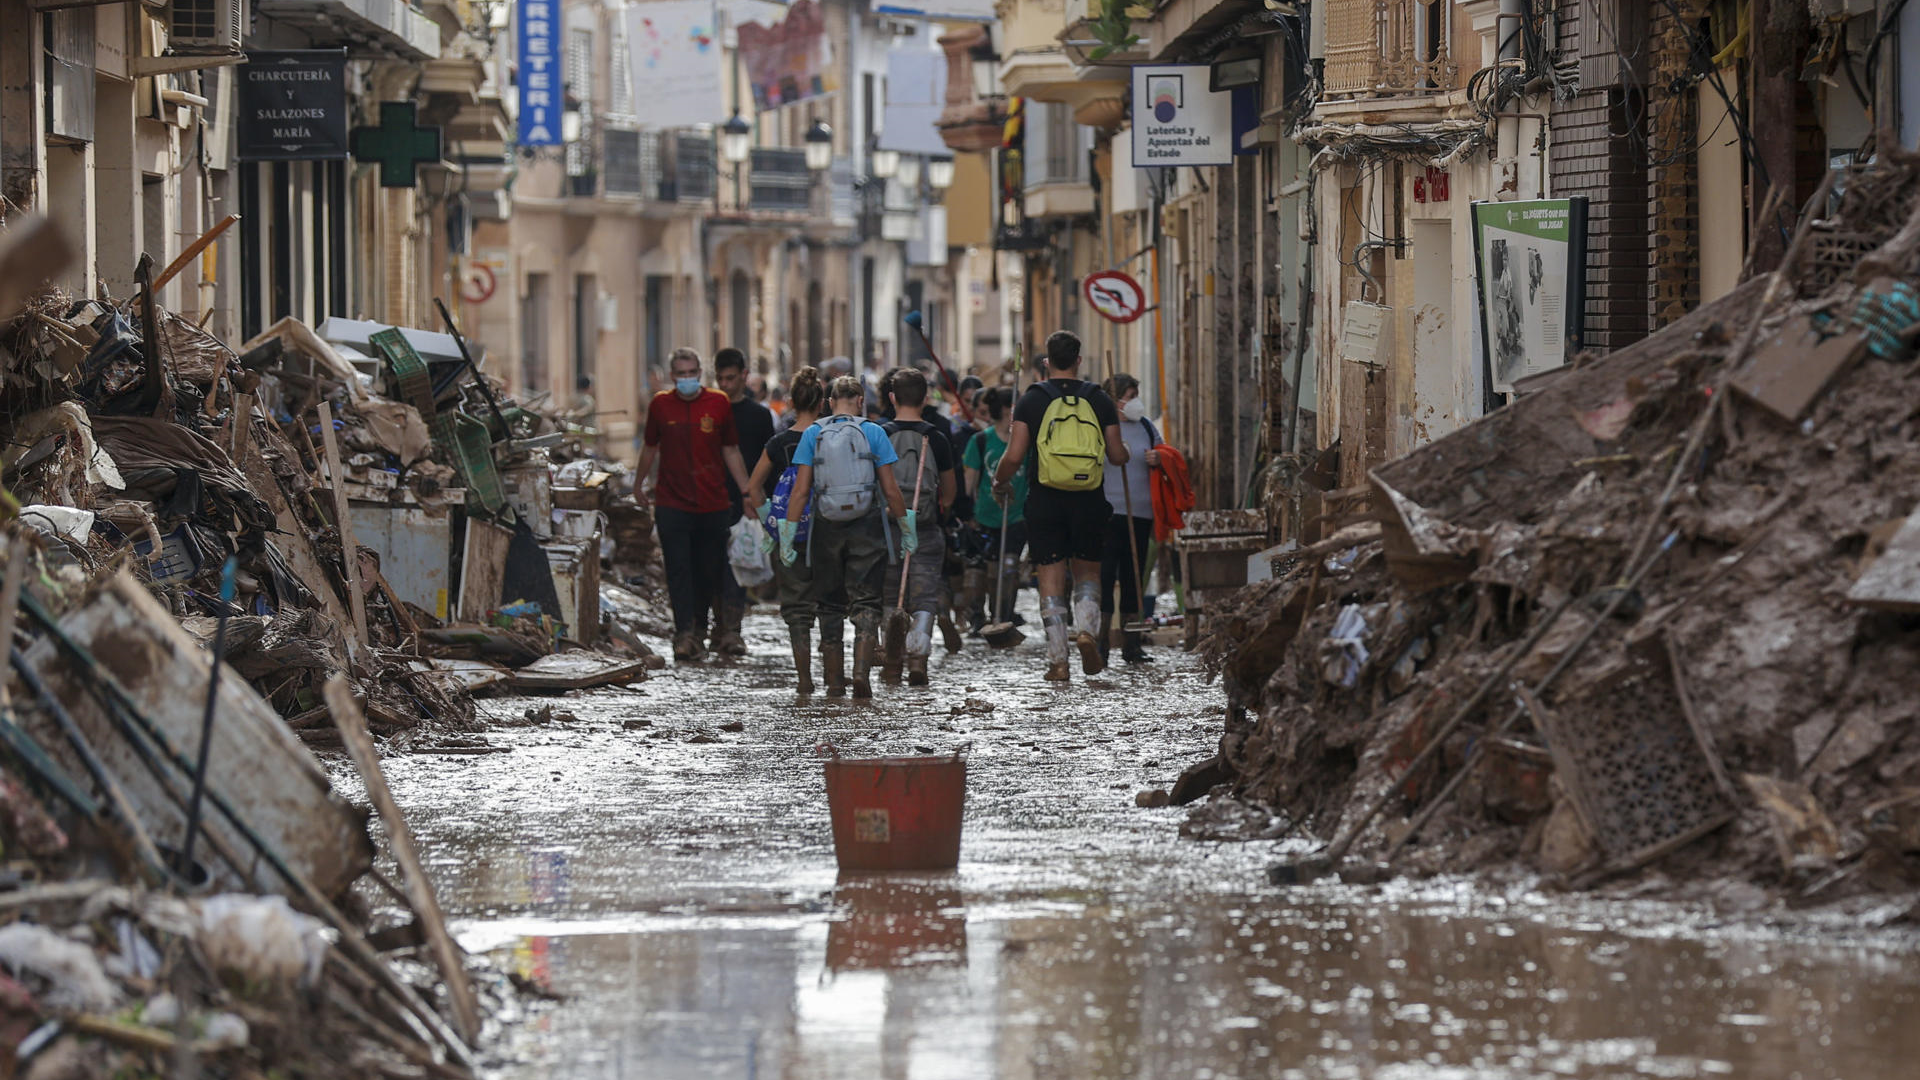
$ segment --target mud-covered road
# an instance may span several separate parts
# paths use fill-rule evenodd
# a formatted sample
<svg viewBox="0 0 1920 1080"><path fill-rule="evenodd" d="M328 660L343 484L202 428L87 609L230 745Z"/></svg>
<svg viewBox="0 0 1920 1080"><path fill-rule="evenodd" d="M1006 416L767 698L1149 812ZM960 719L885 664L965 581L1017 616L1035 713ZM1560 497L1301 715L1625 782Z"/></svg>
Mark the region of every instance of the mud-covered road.
<svg viewBox="0 0 1920 1080"><path fill-rule="evenodd" d="M1122 669L1060 689L1042 685L1036 644L991 657L977 641L956 659L937 656L931 689L877 688L876 703L794 702L784 667L784 632L771 617L752 617L753 658L733 665L664 672L636 688L548 700L578 721L491 730L499 755L393 757L387 763L463 945L496 956L565 996L505 1027L487 1048L494 1076L518 1078L944 1078L1200 1080L1211 1077L1595 1077L1888 1078L1912 1076L1920 1057L1920 970L1909 936L1851 925L1781 924L1645 905L1480 890L1458 881L1280 892L1262 883L1276 844L1204 844L1177 838L1182 809L1137 810L1134 796L1210 753L1219 733L1219 691L1171 649L1152 668ZM852 756L972 747L962 865L953 874L838 878L815 748L825 742ZM496 720L517 719L530 701L498 698L481 705Z"/></svg>

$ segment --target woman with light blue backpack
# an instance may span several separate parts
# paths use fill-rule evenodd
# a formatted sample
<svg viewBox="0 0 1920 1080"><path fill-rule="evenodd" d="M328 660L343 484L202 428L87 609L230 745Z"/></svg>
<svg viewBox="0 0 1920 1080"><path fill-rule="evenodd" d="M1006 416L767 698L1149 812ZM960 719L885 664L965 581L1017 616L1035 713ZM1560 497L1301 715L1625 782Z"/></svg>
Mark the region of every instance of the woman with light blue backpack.
<svg viewBox="0 0 1920 1080"><path fill-rule="evenodd" d="M828 608L828 600L844 589L846 610L856 633L851 677L852 697L871 698L870 670L877 660L883 575L896 536L903 555L917 549L916 514L907 509L892 465L898 456L885 430L862 417L866 390L855 377L841 376L827 390L832 413L804 430L793 452L794 475L785 516L772 518L778 530L780 561L789 568L804 559L811 569L821 628L821 649L832 695L842 648L840 612ZM800 548L798 528L803 517L811 517L804 550Z"/></svg>
<svg viewBox="0 0 1920 1080"><path fill-rule="evenodd" d="M786 519L790 493L798 469L791 461L804 432L819 419L824 403L825 389L818 370L810 366L797 370L788 387L792 418L791 426L775 435L766 446L749 482L747 501L757 509L770 537L777 542L779 535L777 522ZM812 568L802 559L790 565L774 560L779 611L789 630L799 695L812 695L814 687L811 671L811 633L821 605L815 595ZM823 634L822 651L828 693L834 697L845 693L844 665L837 640L831 655ZM796 532L796 543L804 545L811 522L804 506ZM844 596L828 598L828 605L835 605L832 617L837 625L844 611Z"/></svg>

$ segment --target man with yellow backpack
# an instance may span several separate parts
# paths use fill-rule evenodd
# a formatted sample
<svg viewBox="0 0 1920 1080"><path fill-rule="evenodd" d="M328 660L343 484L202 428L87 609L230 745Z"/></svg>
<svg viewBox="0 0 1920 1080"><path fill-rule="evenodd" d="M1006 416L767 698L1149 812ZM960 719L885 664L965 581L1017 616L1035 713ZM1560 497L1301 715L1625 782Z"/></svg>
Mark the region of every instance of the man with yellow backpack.
<svg viewBox="0 0 1920 1080"><path fill-rule="evenodd" d="M1098 674L1105 666L1098 643L1100 566L1111 510L1104 495L1104 467L1128 462L1115 403L1097 384L1080 380L1081 340L1072 332L1060 329L1047 338L1044 363L1046 378L1029 389L1016 404L1007 448L994 472L993 489L1003 506L1010 500L1012 476L1024 460L1031 469L1025 509L1029 555L1038 575L1050 681L1068 681L1069 617L1085 675ZM1070 580L1072 588L1071 616L1067 599Z"/></svg>

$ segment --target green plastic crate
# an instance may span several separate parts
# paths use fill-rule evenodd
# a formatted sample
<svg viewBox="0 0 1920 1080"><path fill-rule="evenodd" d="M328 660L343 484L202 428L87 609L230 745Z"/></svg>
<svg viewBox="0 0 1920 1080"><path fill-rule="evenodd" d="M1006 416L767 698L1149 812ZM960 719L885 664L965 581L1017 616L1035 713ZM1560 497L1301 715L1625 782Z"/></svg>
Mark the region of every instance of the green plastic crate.
<svg viewBox="0 0 1920 1080"><path fill-rule="evenodd" d="M480 507L490 512L499 511L507 502L504 486L491 453L492 441L488 425L458 412L449 412L435 417L433 423L435 437L447 450L466 485L469 505Z"/></svg>
<svg viewBox="0 0 1920 1080"><path fill-rule="evenodd" d="M428 365L396 327L371 334L368 342L391 363L402 400L416 408L424 419L432 421L437 413L432 392Z"/></svg>

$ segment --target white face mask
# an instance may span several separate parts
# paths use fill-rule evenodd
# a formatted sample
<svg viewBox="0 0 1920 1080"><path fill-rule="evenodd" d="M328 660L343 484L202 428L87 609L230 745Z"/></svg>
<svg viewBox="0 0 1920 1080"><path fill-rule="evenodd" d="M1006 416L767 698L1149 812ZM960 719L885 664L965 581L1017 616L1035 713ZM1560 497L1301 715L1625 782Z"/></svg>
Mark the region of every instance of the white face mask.
<svg viewBox="0 0 1920 1080"><path fill-rule="evenodd" d="M1138 397L1134 397L1121 406L1121 414L1127 421L1138 421L1144 418L1146 413L1144 402Z"/></svg>

